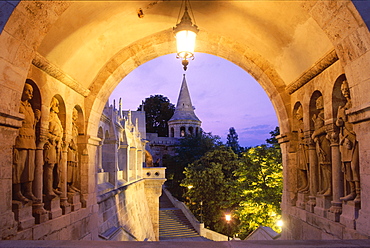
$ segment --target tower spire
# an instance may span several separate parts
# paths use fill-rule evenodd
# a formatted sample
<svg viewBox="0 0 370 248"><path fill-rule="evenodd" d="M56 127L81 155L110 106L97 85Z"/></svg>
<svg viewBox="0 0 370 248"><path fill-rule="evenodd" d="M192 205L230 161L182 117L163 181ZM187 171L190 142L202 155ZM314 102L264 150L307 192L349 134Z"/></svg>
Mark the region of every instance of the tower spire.
<svg viewBox="0 0 370 248"><path fill-rule="evenodd" d="M172 137L182 137L182 130L185 134L189 133L194 134L200 129L201 122L195 114L190 95L185 76L183 73L183 77L182 84L180 90L178 99L174 114L168 122L170 130L173 130L174 136ZM172 131L170 131L170 132L172 136Z"/></svg>
<svg viewBox="0 0 370 248"><path fill-rule="evenodd" d="M184 111L193 111L194 109L191 100L190 95L187 84L185 76L185 74L183 74L183 78L177 103L176 109L178 109Z"/></svg>

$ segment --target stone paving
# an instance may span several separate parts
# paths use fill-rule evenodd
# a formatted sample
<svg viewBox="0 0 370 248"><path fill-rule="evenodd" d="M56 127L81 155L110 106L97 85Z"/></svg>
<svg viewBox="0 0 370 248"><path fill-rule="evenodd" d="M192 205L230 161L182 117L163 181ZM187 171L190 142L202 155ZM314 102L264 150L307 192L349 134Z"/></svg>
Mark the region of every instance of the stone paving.
<svg viewBox="0 0 370 248"><path fill-rule="evenodd" d="M158 241L160 242L135 242L129 241L125 242L121 241L66 241L68 240L60 241L43 241L39 240L37 241L0 241L0 247L5 248L33 248L37 247L72 248L78 247L95 248L113 248L117 247L124 248L181 248L189 247L194 248L241 248L245 247L250 248L287 248L291 247L304 248L347 248L370 247L370 240L301 240L297 241L289 240L254 241L242 241L202 242L183 242L183 240L176 242Z"/></svg>

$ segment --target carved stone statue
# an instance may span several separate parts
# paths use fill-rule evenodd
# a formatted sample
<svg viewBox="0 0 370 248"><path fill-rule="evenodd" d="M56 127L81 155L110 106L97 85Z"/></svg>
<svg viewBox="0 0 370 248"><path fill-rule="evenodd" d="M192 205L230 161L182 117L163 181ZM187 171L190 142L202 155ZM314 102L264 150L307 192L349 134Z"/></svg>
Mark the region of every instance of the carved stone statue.
<svg viewBox="0 0 370 248"><path fill-rule="evenodd" d="M301 183L298 192L304 193L308 192L309 188L309 180L308 175L309 165L307 145L305 141L303 130L303 111L301 106L299 106L295 114L295 116L298 121L298 137L297 158L297 166Z"/></svg>
<svg viewBox="0 0 370 248"><path fill-rule="evenodd" d="M25 115L21 127L19 130L19 134L16 138L14 149L12 173L13 183L13 199L25 203L30 201L36 201L37 199L32 192L32 183L34 179L35 165L35 157L36 143L35 127L40 118L40 110L33 111L31 104L29 102L33 96L33 89L31 85L26 83L23 90L19 112Z"/></svg>
<svg viewBox="0 0 370 248"><path fill-rule="evenodd" d="M78 163L78 152L77 141L79 133L78 130L77 122L78 116L78 112L76 108L73 109L72 120L72 137L68 147L67 162L67 191L71 193L79 192L79 189L77 189L76 185L75 185L77 181Z"/></svg>
<svg viewBox="0 0 370 248"><path fill-rule="evenodd" d="M146 150L145 153L145 159L146 167L153 167L153 160L152 156L149 151Z"/></svg>
<svg viewBox="0 0 370 248"><path fill-rule="evenodd" d="M341 155L342 167L342 171L344 172L345 178L349 185L349 194L339 199L346 201L355 200L353 201L358 202L361 200L360 193L360 187L359 164L359 156L358 143L356 139L356 135L353 129L353 125L348 120L347 116L346 111L352 107L350 95L349 88L347 81L343 81L341 88L342 94L346 99L346 105L338 107L338 111L336 125L340 128L339 139L340 151Z"/></svg>
<svg viewBox="0 0 370 248"><path fill-rule="evenodd" d="M62 150L62 146L63 128L60 120L58 116L59 110L59 101L53 96L51 103L49 121L49 127L48 140L44 147L44 193L47 199L51 199L55 198L56 194L61 196L62 192L60 190L59 181L60 183L61 168L58 166L61 160Z"/></svg>
<svg viewBox="0 0 370 248"><path fill-rule="evenodd" d="M327 134L325 128L324 115L324 111L323 98L321 95L316 101L316 109L319 110L318 116L314 115L313 120L315 129L312 135L312 138L315 143L316 147L316 151L319 165L321 170L321 189L318 193L328 197L332 193L331 166L331 162L330 143L326 136Z"/></svg>

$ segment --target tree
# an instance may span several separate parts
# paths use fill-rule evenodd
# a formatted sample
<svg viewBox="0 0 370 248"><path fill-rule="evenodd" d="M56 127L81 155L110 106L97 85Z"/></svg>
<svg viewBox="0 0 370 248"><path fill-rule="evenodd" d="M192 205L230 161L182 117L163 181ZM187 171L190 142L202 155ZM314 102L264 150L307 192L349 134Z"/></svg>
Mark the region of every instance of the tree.
<svg viewBox="0 0 370 248"><path fill-rule="evenodd" d="M168 181L167 180L166 184L169 190L174 196L180 200L182 200L183 193L185 188L180 185L182 180L184 179L184 170L188 165L201 158L205 154L210 151L215 149L222 144L219 136L215 136L210 133L206 133L202 131L198 135L194 136L187 136L180 139L179 144L176 150L177 155L171 158L167 158L165 162L167 168L166 173Z"/></svg>
<svg viewBox="0 0 370 248"><path fill-rule="evenodd" d="M152 95L148 98L146 98L144 102L138 107L137 111L145 111L146 121L146 133L157 133L159 137L168 137L168 122L173 115L175 108L174 104L170 103L169 99L162 95Z"/></svg>
<svg viewBox="0 0 370 248"><path fill-rule="evenodd" d="M276 137L280 134L280 130L278 126L276 126L274 130L269 132L271 137L272 138L266 139L266 143L274 146L275 148L280 149L280 147L278 143L278 141Z"/></svg>
<svg viewBox="0 0 370 248"><path fill-rule="evenodd" d="M242 150L238 142L238 135L234 127L230 127L232 128L229 128L229 134L227 135L227 139L226 146L231 148L236 154L240 154Z"/></svg>
<svg viewBox="0 0 370 248"><path fill-rule="evenodd" d="M236 212L240 220L240 236L244 237L261 225L268 226L279 232L279 228L276 225L277 220L281 218L281 211L280 206L282 194L282 165L281 152L278 146L276 138L278 134L278 128L271 132L272 138L267 140L271 142L269 146L265 144L251 148L242 154L240 166L236 172L238 179L239 188L242 189L242 199Z"/></svg>
<svg viewBox="0 0 370 248"><path fill-rule="evenodd" d="M190 209L199 220L200 218L200 202L202 202L202 218L206 226L218 232L222 232L226 234L227 227L225 222L222 218L226 210L231 209L238 205L239 201L236 189L236 178L233 172L238 168L238 157L231 149L224 146L221 146L209 152L185 168L185 177L182 181L182 186L192 186L192 188L188 189L185 194L185 198Z"/></svg>

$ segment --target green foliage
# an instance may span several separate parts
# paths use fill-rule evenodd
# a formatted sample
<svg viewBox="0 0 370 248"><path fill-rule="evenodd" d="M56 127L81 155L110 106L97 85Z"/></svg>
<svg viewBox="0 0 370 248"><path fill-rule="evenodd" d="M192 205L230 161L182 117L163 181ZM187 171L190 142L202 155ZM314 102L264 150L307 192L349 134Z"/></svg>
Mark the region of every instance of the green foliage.
<svg viewBox="0 0 370 248"><path fill-rule="evenodd" d="M166 158L166 161L162 161L167 168L166 173L168 181L167 180L166 185L171 194L180 200L182 200L183 195L185 188L180 185L185 176L183 174L185 167L197 160L201 158L206 153L215 149L222 144L219 136L214 136L210 133L206 133L202 131L196 136L188 136L181 138L179 146L176 150L177 155L170 158Z"/></svg>
<svg viewBox="0 0 370 248"><path fill-rule="evenodd" d="M281 217L280 205L282 193L282 171L281 152L276 137L280 132L277 127L271 134L271 139L266 140L267 144L249 148L237 155L231 148L232 140L237 141L236 131L230 129L230 138L229 147L225 147L219 140L219 137L204 133L197 137L187 137L182 140L176 157L168 158L173 166L169 166L166 173L173 179L170 189L171 193L180 200L185 201L189 208L198 219L203 221L208 228L227 235L238 233L240 238L244 238L259 226L268 226L279 232L279 228L275 224ZM227 224L224 217L225 212L231 212L233 216L231 223ZM186 186L192 186L189 190Z"/></svg>
<svg viewBox="0 0 370 248"><path fill-rule="evenodd" d="M170 103L169 99L162 95L152 95L148 98L146 98L142 105L139 106L137 110L140 111L145 111L146 119L146 133L158 133L158 137L168 137L168 122L173 115L175 108L174 104Z"/></svg>
<svg viewBox="0 0 370 248"><path fill-rule="evenodd" d="M241 195L242 199L236 212L240 220L239 233L241 237L244 237L259 226L268 226L277 231L281 230L276 225L277 220L281 218L281 211L280 206L282 194L282 169L281 152L276 139L268 139L272 140L271 145L262 145L251 148L242 154L240 166L236 172L238 177L239 187L243 190ZM271 132L271 134L276 136L277 132Z"/></svg>
<svg viewBox="0 0 370 248"><path fill-rule="evenodd" d="M199 159L185 168L185 174L186 178L182 181L182 186L192 186L192 188L186 191L185 196L190 209L200 220L200 202L202 202L203 218L205 225L218 232L225 232L225 221L221 219L226 210L235 207L238 203L236 191L236 178L233 173L238 167L238 157L231 149L223 146L218 147L218 148L208 152Z"/></svg>

